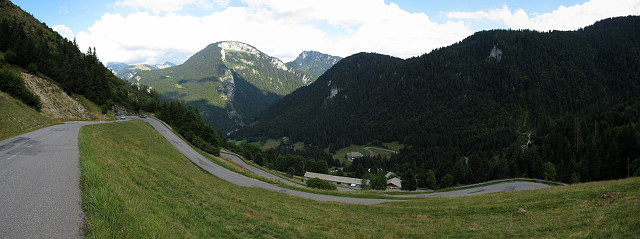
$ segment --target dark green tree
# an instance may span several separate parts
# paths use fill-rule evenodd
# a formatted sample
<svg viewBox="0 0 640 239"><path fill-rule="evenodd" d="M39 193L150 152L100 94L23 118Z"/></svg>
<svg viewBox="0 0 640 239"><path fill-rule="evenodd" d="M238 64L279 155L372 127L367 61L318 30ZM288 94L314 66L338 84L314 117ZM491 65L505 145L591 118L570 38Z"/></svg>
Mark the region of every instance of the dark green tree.
<svg viewBox="0 0 640 239"><path fill-rule="evenodd" d="M427 173L426 176L426 187L430 189L436 189L437 185L436 176L434 171L430 169Z"/></svg>
<svg viewBox="0 0 640 239"><path fill-rule="evenodd" d="M542 165L543 169L543 179L551 181L555 181L556 179L556 171L555 167L552 163L548 161Z"/></svg>
<svg viewBox="0 0 640 239"><path fill-rule="evenodd" d="M387 186L387 179L386 179L384 171L380 171L371 175L370 180L370 185L371 189L378 190L385 190Z"/></svg>
<svg viewBox="0 0 640 239"><path fill-rule="evenodd" d="M454 177L450 174L445 174L440 181L441 185L442 188L446 188L454 186Z"/></svg>
<svg viewBox="0 0 640 239"><path fill-rule="evenodd" d="M402 175L401 180L401 190L412 191L416 190L416 183L415 174L412 169L409 169Z"/></svg>
<svg viewBox="0 0 640 239"><path fill-rule="evenodd" d="M427 188L428 183L426 182L428 181L427 170L421 167L420 169L419 167L416 175L417 187L420 188Z"/></svg>

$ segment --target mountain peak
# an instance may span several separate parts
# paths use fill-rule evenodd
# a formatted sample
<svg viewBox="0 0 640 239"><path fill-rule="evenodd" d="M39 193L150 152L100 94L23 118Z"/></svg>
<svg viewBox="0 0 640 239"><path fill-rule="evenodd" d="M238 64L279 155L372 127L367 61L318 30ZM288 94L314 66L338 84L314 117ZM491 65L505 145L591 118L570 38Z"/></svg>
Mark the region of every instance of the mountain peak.
<svg viewBox="0 0 640 239"><path fill-rule="evenodd" d="M261 52L254 47L248 44L236 41L222 41L224 42L220 42L216 45L221 48L223 49L221 50L227 50L244 52L255 55L259 55Z"/></svg>
<svg viewBox="0 0 640 239"><path fill-rule="evenodd" d="M269 58L269 60L273 66L281 70L286 71L290 71L286 64L279 59L274 57L270 57L265 55L254 47L248 44L236 41L225 41L217 43L217 46L221 48L221 56L223 61L226 61L226 56L225 51L231 51L244 52L253 55L257 58Z"/></svg>
<svg viewBox="0 0 640 239"><path fill-rule="evenodd" d="M271 103L298 88L310 84L314 79L310 76L287 66L277 58L268 55L248 44L236 41L224 41L210 44L204 49L196 53L181 65L153 71L140 71L130 81L154 87L161 97L169 99L178 98L183 100L199 109L203 118L224 131L230 131L245 124L254 117Z"/></svg>
<svg viewBox="0 0 640 239"><path fill-rule="evenodd" d="M301 70L306 72L317 78L321 75L328 69L343 58L337 56L333 56L319 52L315 51L304 51L293 61L286 64L298 70Z"/></svg>

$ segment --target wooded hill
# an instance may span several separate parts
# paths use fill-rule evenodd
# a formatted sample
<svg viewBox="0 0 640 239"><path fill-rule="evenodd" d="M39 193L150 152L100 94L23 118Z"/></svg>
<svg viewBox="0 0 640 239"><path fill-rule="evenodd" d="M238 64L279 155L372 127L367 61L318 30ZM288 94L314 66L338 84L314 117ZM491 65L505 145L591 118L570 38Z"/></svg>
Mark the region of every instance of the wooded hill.
<svg viewBox="0 0 640 239"><path fill-rule="evenodd" d="M68 94L75 94L82 95L100 107L103 114L110 110L115 106L125 107L129 113L136 113L140 111L156 113L157 117L168 123L194 145L212 154L219 154L219 148L225 143L221 135L216 132L212 127L201 118L197 110L180 102L162 102L156 91L147 91L146 87L133 86L118 78L99 61L95 48L89 48L86 53L82 53L75 42L64 38L47 26L9 1L5 0L0 0L0 57L0 90L19 100L35 109L40 111L40 99L26 88L19 72L28 72L41 77L59 86Z"/></svg>
<svg viewBox="0 0 640 239"><path fill-rule="evenodd" d="M527 176L568 182L610 179L627 176L628 162L640 157L640 31L640 17L620 17L600 21L591 26L575 31L540 32L524 30L496 30L479 32L457 43L421 56L405 60L376 54L360 53L341 60L311 85L297 90L267 108L255 122L238 133L237 137L255 137L278 138L286 136L293 142L300 141L333 151L351 144L363 145L376 140L388 142L397 140L409 147L390 159L365 159L354 161L353 165L394 171L402 174L434 170L438 180L453 176L453 183L468 183L500 178Z"/></svg>

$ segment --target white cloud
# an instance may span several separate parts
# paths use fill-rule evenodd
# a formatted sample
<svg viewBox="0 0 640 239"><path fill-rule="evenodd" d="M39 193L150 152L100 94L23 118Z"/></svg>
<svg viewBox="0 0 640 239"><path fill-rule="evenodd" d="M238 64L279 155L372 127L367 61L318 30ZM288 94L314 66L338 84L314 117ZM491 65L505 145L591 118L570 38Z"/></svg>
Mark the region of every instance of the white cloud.
<svg viewBox="0 0 640 239"><path fill-rule="evenodd" d="M410 13L401 9L396 3L385 4L383 0L335 0L313 1L287 0L245 0L251 9L257 9L260 18L271 19L289 22L322 21L332 26L344 29L347 34L343 37L335 37L329 36L323 40L324 44L317 45L315 49L326 53L346 56L363 51L376 52L404 58L420 55L426 53L435 48L445 46L461 40L473 32L461 22L448 22L444 24L438 24L430 20L428 16L423 13Z"/></svg>
<svg viewBox="0 0 640 239"><path fill-rule="evenodd" d="M636 15L640 14L640 0L593 0L580 4L574 5L569 7L561 6L551 12L530 17L525 10L521 9L512 12L506 4L500 9L494 9L486 11L466 12L451 12L446 15L452 19L487 19L504 23L507 27L515 29L531 29L543 31L554 30L575 30L590 25L599 20L611 17L632 15Z"/></svg>
<svg viewBox="0 0 640 239"><path fill-rule="evenodd" d="M409 13L401 9L395 4L385 4L383 0L372 1L368 0L328 0L318 3L308 1L290 0L275 1L267 0L245 0L248 7L228 7L224 10L202 17L185 16L173 13L159 14L140 12L124 16L117 14L106 14L86 31L82 31L77 34L77 40L82 50L90 46L97 47L97 54L103 62L116 61L131 63L160 63L166 60L179 63L211 43L227 40L241 41L252 45L262 51L285 61L292 60L303 50L315 50L334 55L345 56L364 51L381 53L404 58L421 55L437 47L445 46L461 40L472 33L462 22L448 22L443 24L433 23L425 13ZM157 11L168 11L185 5L196 0L173 1L180 4L160 6L162 2L158 3ZM124 5L125 1L148 7L146 0L121 0ZM322 29L317 23L326 25L335 29ZM328 32L342 32L336 36Z"/></svg>
<svg viewBox="0 0 640 239"><path fill-rule="evenodd" d="M60 34L61 36L66 38L72 40L75 36L72 30L64 25L56 25L52 27L52 29Z"/></svg>
<svg viewBox="0 0 640 239"><path fill-rule="evenodd" d="M201 7L210 8L215 4L226 6L229 2L229 0L119 0L114 3L115 6L130 7L148 9L155 13L181 11L185 5L189 5L196 4Z"/></svg>

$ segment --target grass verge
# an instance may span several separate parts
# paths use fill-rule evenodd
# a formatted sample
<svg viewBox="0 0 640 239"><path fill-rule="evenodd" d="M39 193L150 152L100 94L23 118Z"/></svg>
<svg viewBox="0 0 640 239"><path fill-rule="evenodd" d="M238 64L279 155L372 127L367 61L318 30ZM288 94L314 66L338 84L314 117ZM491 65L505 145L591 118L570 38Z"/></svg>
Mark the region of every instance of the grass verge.
<svg viewBox="0 0 640 239"><path fill-rule="evenodd" d="M409 201L368 206L306 200L262 189L238 187L211 175L196 167L176 150L149 125L141 121L129 121L116 123L86 126L81 129L80 136L82 206L86 215L85 236L89 238L322 238L423 238L443 237L464 238L586 237L593 238L639 238L640 232L640 178L589 183L527 191L497 193L470 197L414 199Z"/></svg>
<svg viewBox="0 0 640 239"><path fill-rule="evenodd" d="M2 140L38 129L55 124L54 121L42 115L38 112L20 101L13 98L4 92L0 92L0 140Z"/></svg>

